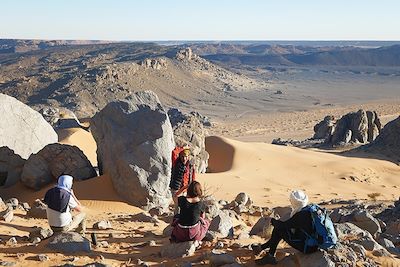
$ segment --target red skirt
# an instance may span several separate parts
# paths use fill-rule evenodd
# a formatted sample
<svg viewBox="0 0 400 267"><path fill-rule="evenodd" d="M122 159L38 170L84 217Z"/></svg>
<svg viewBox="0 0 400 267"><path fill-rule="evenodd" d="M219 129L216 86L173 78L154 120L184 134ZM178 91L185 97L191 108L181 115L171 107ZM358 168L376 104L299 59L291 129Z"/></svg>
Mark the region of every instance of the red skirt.
<svg viewBox="0 0 400 267"><path fill-rule="evenodd" d="M206 219L200 218L199 222L196 224L190 227L182 226L179 224L177 219L172 223L173 229L171 236L171 241L174 242L179 242L194 241L196 240L201 241L205 236L208 229L210 225L210 221Z"/></svg>

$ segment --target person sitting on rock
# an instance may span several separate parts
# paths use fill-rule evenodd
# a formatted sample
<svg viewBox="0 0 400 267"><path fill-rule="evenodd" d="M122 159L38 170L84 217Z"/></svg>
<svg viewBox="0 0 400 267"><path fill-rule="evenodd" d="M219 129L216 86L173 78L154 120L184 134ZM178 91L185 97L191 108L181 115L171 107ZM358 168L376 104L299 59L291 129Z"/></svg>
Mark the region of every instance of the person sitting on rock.
<svg viewBox="0 0 400 267"><path fill-rule="evenodd" d="M301 190L291 191L290 200L292 207L291 217L286 221L282 221L272 218L270 223L274 226L270 240L263 244L253 244L252 247L254 254L258 255L264 250L269 249L268 253L263 257L255 261L257 265L272 264L277 264L275 254L278 244L282 239L294 248L304 253L311 253L318 250L318 245L310 246L305 244L308 236L313 236L315 232L313 228L312 216L310 211L306 209L308 202L308 196Z"/></svg>
<svg viewBox="0 0 400 267"><path fill-rule="evenodd" d="M195 170L194 166L190 161L190 150L188 146L183 147L179 153L179 157L175 159L174 154L178 148L174 149L172 157L172 164L170 186L171 192L174 202L175 206L177 206L177 202L178 196L185 192L191 182L195 180Z"/></svg>
<svg viewBox="0 0 400 267"><path fill-rule="evenodd" d="M44 201L47 205L46 211L49 225L54 232L66 232L75 230L79 231L83 233L86 231L85 219L86 215L83 211L83 207L79 201L74 194L72 187L73 181L73 177L69 175L61 175L58 179L58 184L54 187L48 190L45 195ZM72 217L70 210L72 210L79 212L76 216Z"/></svg>
<svg viewBox="0 0 400 267"><path fill-rule="evenodd" d="M180 210L178 217L174 219L173 224L172 222L173 230L171 236L171 242L179 242L192 241L196 240L201 241L205 236L208 229L210 225L210 221L205 218L205 205L201 199L203 194L201 185L198 181L193 181L188 187L186 196L180 196L178 199L178 203Z"/></svg>

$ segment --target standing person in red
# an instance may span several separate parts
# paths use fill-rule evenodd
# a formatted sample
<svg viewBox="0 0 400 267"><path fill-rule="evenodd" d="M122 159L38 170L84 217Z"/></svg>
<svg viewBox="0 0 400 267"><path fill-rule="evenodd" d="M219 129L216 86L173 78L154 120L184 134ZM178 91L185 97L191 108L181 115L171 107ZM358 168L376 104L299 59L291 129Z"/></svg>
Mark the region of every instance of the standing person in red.
<svg viewBox="0 0 400 267"><path fill-rule="evenodd" d="M172 155L172 166L170 186L171 191L175 207L177 206L177 202L178 196L185 192L191 182L195 180L195 170L194 166L190 161L190 151L189 147L178 147L173 150ZM175 156L179 153L179 157Z"/></svg>

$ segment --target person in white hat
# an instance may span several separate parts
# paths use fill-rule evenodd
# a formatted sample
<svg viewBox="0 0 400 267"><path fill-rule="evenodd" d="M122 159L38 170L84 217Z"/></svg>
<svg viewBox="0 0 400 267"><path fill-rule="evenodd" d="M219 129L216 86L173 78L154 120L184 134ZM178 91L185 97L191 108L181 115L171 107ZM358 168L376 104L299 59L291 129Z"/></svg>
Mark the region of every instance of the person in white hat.
<svg viewBox="0 0 400 267"><path fill-rule="evenodd" d="M307 210L303 210L308 204L308 198L304 191L299 190L295 190L290 193L289 199L292 207L291 218L286 221L282 221L272 218L271 223L274 227L270 240L263 244L256 244L252 245L252 249L255 254L260 254L260 252L269 248L268 253L263 257L255 261L257 265L273 264L277 264L275 256L276 249L280 241L283 240L293 247L302 252L307 253L317 252L318 246L306 246L305 244L306 236L304 232L310 235L315 231L312 226L312 222L311 213Z"/></svg>
<svg viewBox="0 0 400 267"><path fill-rule="evenodd" d="M85 220L86 214L82 211L83 207L79 201L74 194L72 187L73 181L73 177L69 175L62 175L58 178L58 182L56 186L48 190L45 195L44 201L47 205L47 214L48 222L51 228L55 232L64 232L73 231L76 229L84 234L86 230ZM73 210L80 212L75 216L73 217L70 211Z"/></svg>

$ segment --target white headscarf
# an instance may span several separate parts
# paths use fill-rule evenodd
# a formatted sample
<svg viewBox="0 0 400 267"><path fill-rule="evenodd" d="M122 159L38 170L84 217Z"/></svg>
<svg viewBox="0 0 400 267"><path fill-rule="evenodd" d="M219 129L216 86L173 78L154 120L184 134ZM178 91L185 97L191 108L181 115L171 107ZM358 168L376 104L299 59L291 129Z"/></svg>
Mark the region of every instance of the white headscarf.
<svg viewBox="0 0 400 267"><path fill-rule="evenodd" d="M69 192L71 192L73 181L73 177L69 175L62 175L58 178L58 182L57 187L61 189L63 189Z"/></svg>
<svg viewBox="0 0 400 267"><path fill-rule="evenodd" d="M290 193L290 197L289 197L292 208L291 217L296 213L306 206L307 206L308 202L308 196L303 191L299 190L295 190Z"/></svg>

